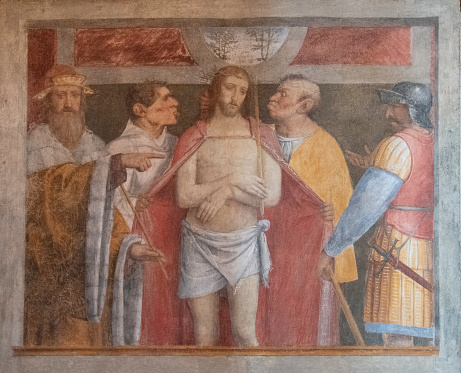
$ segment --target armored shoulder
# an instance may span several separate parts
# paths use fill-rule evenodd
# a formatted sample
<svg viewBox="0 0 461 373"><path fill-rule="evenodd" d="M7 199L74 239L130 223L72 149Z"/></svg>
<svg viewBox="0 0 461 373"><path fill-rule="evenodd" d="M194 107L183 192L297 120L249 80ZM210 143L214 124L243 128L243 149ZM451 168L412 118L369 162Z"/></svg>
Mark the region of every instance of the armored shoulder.
<svg viewBox="0 0 461 373"><path fill-rule="evenodd" d="M397 136L391 136L381 141L381 142L375 150L373 154L373 160L372 165L373 167L388 171L396 175L403 180L407 179L411 170L411 155L409 147L403 139Z"/></svg>

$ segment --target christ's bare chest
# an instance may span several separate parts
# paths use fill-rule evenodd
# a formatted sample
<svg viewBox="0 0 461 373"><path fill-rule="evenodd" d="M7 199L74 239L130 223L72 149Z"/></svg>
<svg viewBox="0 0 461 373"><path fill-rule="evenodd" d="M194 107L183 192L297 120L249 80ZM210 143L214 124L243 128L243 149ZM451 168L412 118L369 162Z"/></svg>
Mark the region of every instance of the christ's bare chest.
<svg viewBox="0 0 461 373"><path fill-rule="evenodd" d="M249 137L226 137L214 138L212 137L207 139L198 151L197 158L197 173L196 171L197 180L201 183L215 180L234 172L243 173L256 173L257 167L257 149L255 140Z"/></svg>

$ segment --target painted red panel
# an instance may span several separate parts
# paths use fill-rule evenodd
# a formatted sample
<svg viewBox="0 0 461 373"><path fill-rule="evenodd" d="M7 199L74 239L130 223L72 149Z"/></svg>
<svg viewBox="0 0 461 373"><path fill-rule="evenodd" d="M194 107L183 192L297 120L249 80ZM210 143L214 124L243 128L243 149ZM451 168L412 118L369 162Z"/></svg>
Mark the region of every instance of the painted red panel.
<svg viewBox="0 0 461 373"><path fill-rule="evenodd" d="M431 91L433 98L433 105L431 109L430 115L431 121L436 128L437 124L435 116L435 108L437 104L437 96L435 95L436 85L435 71L436 69L437 49L435 31L435 27L432 26L430 31L431 39L431 60L430 73L431 87Z"/></svg>
<svg viewBox="0 0 461 373"><path fill-rule="evenodd" d="M27 121L29 125L39 119L38 118L42 103L33 101L32 97L43 89L44 77L46 73L56 62L57 36L56 30L52 29L30 29L28 32L28 114Z"/></svg>
<svg viewBox="0 0 461 373"><path fill-rule="evenodd" d="M330 28L309 28L306 35L304 42L298 54L290 65L328 65L332 64L347 65L411 65L411 28L369 27L332 27Z"/></svg>
<svg viewBox="0 0 461 373"><path fill-rule="evenodd" d="M125 28L123 29L77 29L75 36L75 66L141 66L145 65L160 66L179 66L196 64L186 47L180 28Z"/></svg>

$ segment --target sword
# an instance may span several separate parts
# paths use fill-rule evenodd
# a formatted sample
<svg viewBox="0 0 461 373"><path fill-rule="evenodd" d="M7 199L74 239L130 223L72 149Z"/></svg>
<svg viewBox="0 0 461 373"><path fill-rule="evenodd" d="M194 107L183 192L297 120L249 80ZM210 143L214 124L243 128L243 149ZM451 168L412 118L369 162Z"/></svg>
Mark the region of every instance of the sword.
<svg viewBox="0 0 461 373"><path fill-rule="evenodd" d="M384 264L387 263L391 264L394 268L398 270L413 280L427 290L433 293L433 285L406 265L400 261L392 254L391 250L388 252L382 248L376 245L371 245L374 250L381 256L384 258Z"/></svg>

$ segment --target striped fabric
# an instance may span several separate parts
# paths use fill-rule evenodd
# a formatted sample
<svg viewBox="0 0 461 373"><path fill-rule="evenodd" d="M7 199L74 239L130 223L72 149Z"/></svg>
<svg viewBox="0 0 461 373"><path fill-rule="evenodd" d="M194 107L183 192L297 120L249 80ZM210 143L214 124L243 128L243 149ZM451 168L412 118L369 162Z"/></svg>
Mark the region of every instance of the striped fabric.
<svg viewBox="0 0 461 373"><path fill-rule="evenodd" d="M381 142L375 150L373 154L373 161L372 166L381 169L391 172L395 174L405 181L408 177L411 169L411 156L409 147L402 138L395 136L391 136L381 141Z"/></svg>
<svg viewBox="0 0 461 373"><path fill-rule="evenodd" d="M395 269L389 264L382 267L382 258L374 249L370 255L367 279L364 319L368 326L379 324L381 333L389 333L408 334L418 336L427 336L433 332L434 322L433 294L399 271ZM382 222L375 232L374 243L385 250L389 250L396 241L395 247L398 248L404 244L398 255L398 259L428 281L433 284L433 241L414 237L410 238L393 227ZM409 176L411 169L412 161L409 147L403 139L396 136L392 136L383 140L373 153L373 166L394 173L405 181ZM397 256L395 249L392 253Z"/></svg>
<svg viewBox="0 0 461 373"><path fill-rule="evenodd" d="M399 271L395 269L390 265L386 264L380 275L376 276L382 266L382 257L374 250L370 256L370 265L368 271L364 317L365 323L385 323L402 325L406 327L411 326L426 328L434 327L433 294ZM433 284L433 242L411 237L400 251L399 260L408 266L421 276ZM398 240L396 246L399 247L409 237L396 230L391 226L380 226L376 233L375 243L384 249L389 250L395 240Z"/></svg>

